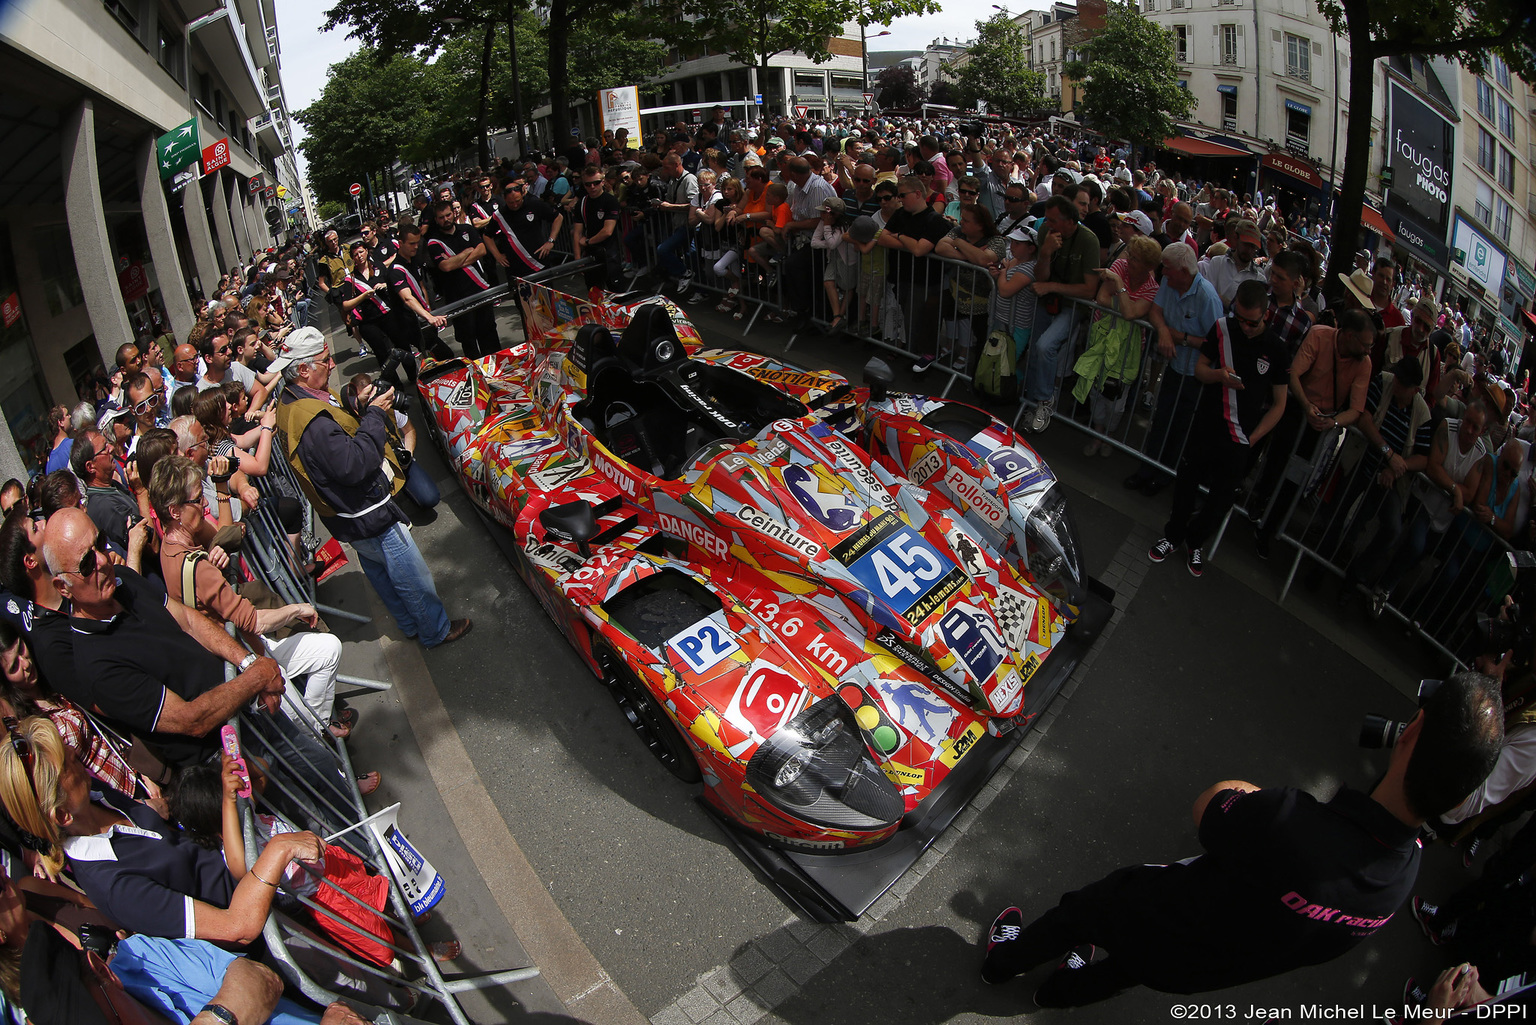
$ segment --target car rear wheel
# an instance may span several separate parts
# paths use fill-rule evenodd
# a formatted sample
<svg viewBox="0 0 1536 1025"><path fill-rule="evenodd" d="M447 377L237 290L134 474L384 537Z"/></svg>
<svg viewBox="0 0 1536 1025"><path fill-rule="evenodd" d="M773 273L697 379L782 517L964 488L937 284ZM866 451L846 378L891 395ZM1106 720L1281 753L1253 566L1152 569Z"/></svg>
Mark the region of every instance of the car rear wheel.
<svg viewBox="0 0 1536 1025"><path fill-rule="evenodd" d="M670 773L684 783L698 783L702 777L695 755L674 721L645 685L619 657L610 651L601 651L597 654L604 673L604 681L629 724L644 745Z"/></svg>

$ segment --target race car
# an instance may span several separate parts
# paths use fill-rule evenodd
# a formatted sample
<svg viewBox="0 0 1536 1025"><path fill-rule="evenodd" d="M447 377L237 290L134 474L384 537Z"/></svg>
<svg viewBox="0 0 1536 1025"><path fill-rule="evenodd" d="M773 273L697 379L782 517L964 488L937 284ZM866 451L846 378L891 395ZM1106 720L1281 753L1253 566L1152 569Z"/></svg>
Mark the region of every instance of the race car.
<svg viewBox="0 0 1536 1025"><path fill-rule="evenodd" d="M679 309L660 297L590 301L525 284L521 300L528 341L483 359L425 363L418 383L438 441L477 507L500 527L518 572L595 674L608 686L638 737L676 778L702 785L702 800L740 852L793 905L818 920L855 919L910 866L1000 765L1108 619L1112 595L1087 577L1063 491L1042 459L1006 425L979 409L943 399L889 392L890 371L874 360L861 388L830 371L807 370L761 354L709 348Z"/></svg>

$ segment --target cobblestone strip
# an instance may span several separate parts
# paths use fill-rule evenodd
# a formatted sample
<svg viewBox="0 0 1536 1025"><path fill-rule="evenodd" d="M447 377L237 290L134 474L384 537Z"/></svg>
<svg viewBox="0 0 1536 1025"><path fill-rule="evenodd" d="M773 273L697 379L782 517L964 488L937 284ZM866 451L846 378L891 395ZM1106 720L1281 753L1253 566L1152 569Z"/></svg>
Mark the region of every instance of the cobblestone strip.
<svg viewBox="0 0 1536 1025"><path fill-rule="evenodd" d="M832 925L809 922L792 915L781 927L745 946L726 964L703 974L693 988L650 1018L652 1025L752 1025L798 992L809 980L890 914L977 822L983 810L1000 794L1047 733L1114 632L1150 567L1145 554L1156 537L1149 527L1135 525L1100 579L1115 591L1114 614L1043 716L985 787L909 871L856 922Z"/></svg>

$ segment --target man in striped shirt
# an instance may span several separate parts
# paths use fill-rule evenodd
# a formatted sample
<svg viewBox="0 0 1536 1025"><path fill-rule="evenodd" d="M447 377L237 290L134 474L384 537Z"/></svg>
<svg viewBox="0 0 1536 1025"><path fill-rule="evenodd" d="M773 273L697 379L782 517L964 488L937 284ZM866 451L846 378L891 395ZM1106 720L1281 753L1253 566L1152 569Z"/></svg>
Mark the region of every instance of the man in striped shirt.
<svg viewBox="0 0 1536 1025"><path fill-rule="evenodd" d="M425 239L427 265L431 268L439 296L446 302L468 298L488 289L490 285L479 262L488 252L480 233L472 224L455 224L452 200L438 200L433 207L434 222ZM500 351L501 346L494 319L494 305L488 304L454 318L455 337L467 358L479 358Z"/></svg>
<svg viewBox="0 0 1536 1025"><path fill-rule="evenodd" d="M1264 322L1268 291L1262 282L1251 280L1238 284L1231 315L1218 321L1207 336L1193 373L1203 388L1177 473L1172 509L1162 537L1148 552L1150 561L1162 562L1182 544L1188 547L1187 568L1195 578L1203 573L1203 543L1230 510L1237 487L1247 471L1253 446L1275 428L1284 410L1291 362L1283 347ZM1200 487L1208 486L1209 496L1200 504Z"/></svg>

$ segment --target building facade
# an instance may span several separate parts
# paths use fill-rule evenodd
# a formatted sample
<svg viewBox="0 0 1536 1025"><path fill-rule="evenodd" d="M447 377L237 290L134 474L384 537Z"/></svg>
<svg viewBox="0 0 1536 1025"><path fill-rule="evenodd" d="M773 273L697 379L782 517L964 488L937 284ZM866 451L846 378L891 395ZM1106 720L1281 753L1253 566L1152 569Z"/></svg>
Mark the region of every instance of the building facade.
<svg viewBox="0 0 1536 1025"><path fill-rule="evenodd" d="M272 0L24 0L0 8L0 130L6 139L0 169L0 402L8 430L0 443L0 476L22 476L44 442L42 416L52 404L74 405L123 344L153 338L168 329L183 339L193 324L193 299L210 291L225 272L286 228L275 193L278 185L296 199L303 195L289 149L288 113L282 105L277 30ZM156 139L194 118L210 169L177 188L162 177Z"/></svg>

